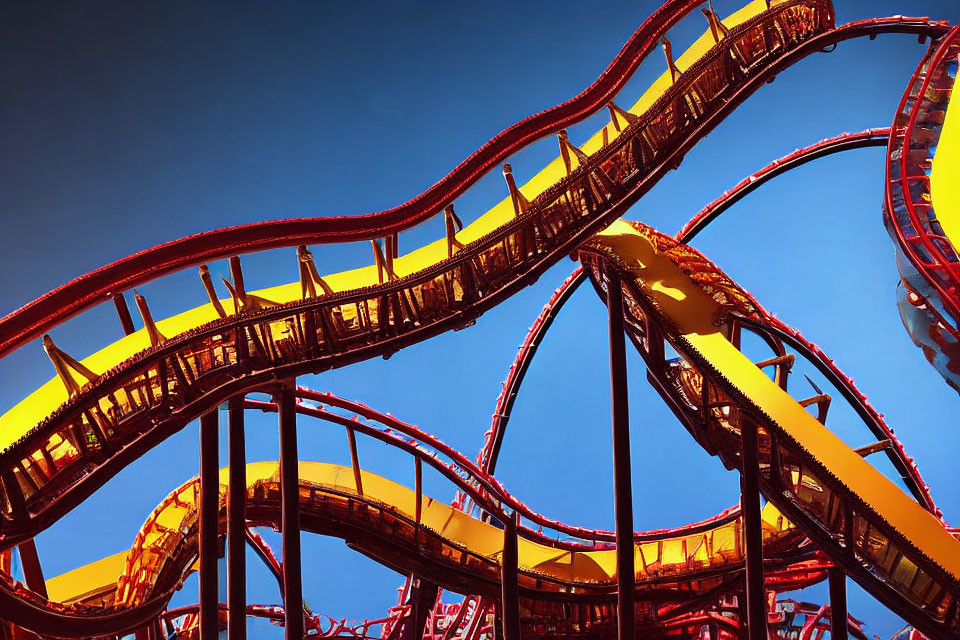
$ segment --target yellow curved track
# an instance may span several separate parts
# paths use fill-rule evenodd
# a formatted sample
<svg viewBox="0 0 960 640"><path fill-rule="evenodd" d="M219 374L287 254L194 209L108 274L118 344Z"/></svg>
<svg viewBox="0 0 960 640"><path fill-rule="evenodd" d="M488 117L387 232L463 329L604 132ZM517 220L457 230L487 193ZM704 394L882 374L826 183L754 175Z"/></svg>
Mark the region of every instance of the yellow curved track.
<svg viewBox="0 0 960 640"><path fill-rule="evenodd" d="M931 176L931 199L936 216L950 242L956 251L960 252L960 95L955 86L949 105L934 158ZM953 61L955 67L960 66L960 61Z"/></svg>
<svg viewBox="0 0 960 640"><path fill-rule="evenodd" d="M0 451L5 450L68 399L65 386L55 377L0 416ZM146 329L140 329L80 361L95 373L102 373L151 346ZM466 244L482 237L512 219L515 214L511 197L507 197L457 234L457 239ZM394 260L394 271L401 277L424 269L447 258L446 239L441 239ZM217 313L210 303L157 322L158 332L169 338L217 319ZM352 290L379 283L378 267L370 266L325 276L324 280L334 292ZM519 188L528 199L532 199L566 175L565 163L560 156ZM642 114L672 85L671 73L665 71L627 111L634 114ZM279 303L290 302L301 298L301 285L297 282L250 292L254 295ZM706 32L675 61L680 69L685 69L707 52L715 43L710 30ZM754 0L722 22L731 29L766 10L765 0ZM604 131L611 141L618 135L618 130L611 125L607 125L580 147L586 154L593 153L602 146ZM233 307L230 298L220 301L228 312ZM78 386L84 386L85 380L77 379ZM576 167L576 157L571 157L572 162Z"/></svg>
<svg viewBox="0 0 960 640"><path fill-rule="evenodd" d="M899 488L816 419L728 340L714 321L721 312L720 303L704 291L669 258L656 250L650 240L634 227L620 220L587 243L605 252L642 285L644 291L658 310L676 329L676 337L701 356L781 429L820 462L852 492L877 510L886 521L893 524L925 554L960 580L960 542L951 536L939 520Z"/></svg>
<svg viewBox="0 0 960 640"><path fill-rule="evenodd" d="M141 529L131 550L110 556L47 581L47 590L51 600L67 604L81 602L109 603L118 608L136 607L153 595L154 580L166 563L184 561L173 554L198 513L198 484L191 480L176 490L154 512ZM696 573L743 563L739 519L695 534L681 535L635 545L636 580L641 582L662 577L668 581L679 581ZM555 548L520 538L518 546L520 570L528 574L588 585L616 584L616 551L611 549L575 552ZM443 502L424 496L421 513L422 526L436 533L446 542L497 562L503 548L503 530L471 517ZM362 471L363 498L387 506L394 512L414 521L416 509L416 493L406 487L369 472ZM326 463L300 462L300 488L320 487L358 497L352 468ZM764 510L764 544L770 546L799 539L796 530L769 504ZM279 486L278 462L260 462L247 465L248 505L255 506L259 488L266 484ZM221 470L220 499L225 503L228 472L227 468Z"/></svg>

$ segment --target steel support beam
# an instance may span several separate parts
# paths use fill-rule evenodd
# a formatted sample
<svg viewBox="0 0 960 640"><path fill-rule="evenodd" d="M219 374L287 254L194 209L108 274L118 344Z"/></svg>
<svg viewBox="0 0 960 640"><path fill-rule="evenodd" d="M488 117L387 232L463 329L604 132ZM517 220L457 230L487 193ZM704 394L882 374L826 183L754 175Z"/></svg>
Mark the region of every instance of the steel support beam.
<svg viewBox="0 0 960 640"><path fill-rule="evenodd" d="M756 423L745 416L741 423L741 493L746 571L745 584L748 640L767 640L766 605L764 584L761 513L759 483L758 439Z"/></svg>
<svg viewBox="0 0 960 640"><path fill-rule="evenodd" d="M518 544L517 539L518 515L515 511L512 516L504 522L504 529L503 548L501 556L501 609L503 636L505 640L520 640L520 618L518 574Z"/></svg>
<svg viewBox="0 0 960 640"><path fill-rule="evenodd" d="M30 539L18 545L19 552L25 581L26 585L29 589L47 599L47 594L45 581L34 539Z"/></svg>
<svg viewBox="0 0 960 640"><path fill-rule="evenodd" d="M227 583L228 595L228 640L246 640L246 566L245 562L246 544L246 521L245 517L246 495L246 469L243 396L237 396L228 402L229 458L228 514L227 526L228 548Z"/></svg>
<svg viewBox="0 0 960 640"><path fill-rule="evenodd" d="M125 335L129 335L135 332L135 329L132 318L123 293L116 293L111 296L113 301L123 330Z"/></svg>
<svg viewBox="0 0 960 640"><path fill-rule="evenodd" d="M199 620L200 640L218 640L218 535L219 501L218 418L216 408L200 417L200 452L199 549Z"/></svg>
<svg viewBox="0 0 960 640"><path fill-rule="evenodd" d="M633 640L635 627L635 567L633 538L634 534L627 372L623 316L623 298L622 283L619 275L611 269L606 273L610 363L613 451L615 510L618 588L618 640Z"/></svg>
<svg viewBox="0 0 960 640"><path fill-rule="evenodd" d="M284 620L286 640L302 640L304 631L302 588L299 501L299 484L295 389L292 381L275 394L278 407L280 463L282 555L282 562L284 589Z"/></svg>
<svg viewBox="0 0 960 640"><path fill-rule="evenodd" d="M842 569L838 567L834 567L829 570L829 586L831 613L831 640L844 640L848 639L846 577Z"/></svg>
<svg viewBox="0 0 960 640"><path fill-rule="evenodd" d="M438 585L425 579L412 575L410 578L413 582L408 600L410 605L410 611L404 624L402 640L419 640L427 635L425 627L436 602L439 590ZM434 635L431 629L429 635Z"/></svg>

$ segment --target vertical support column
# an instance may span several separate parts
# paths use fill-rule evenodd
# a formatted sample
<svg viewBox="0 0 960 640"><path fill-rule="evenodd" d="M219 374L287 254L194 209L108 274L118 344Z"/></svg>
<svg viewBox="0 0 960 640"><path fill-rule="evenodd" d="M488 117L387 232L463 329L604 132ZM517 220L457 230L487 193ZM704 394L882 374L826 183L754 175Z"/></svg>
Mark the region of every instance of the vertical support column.
<svg viewBox="0 0 960 640"><path fill-rule="evenodd" d="M618 640L633 640L635 627L635 568L631 462L629 424L627 372L623 318L623 306L622 283L619 275L611 269L606 274L610 361L614 480L616 535L618 590Z"/></svg>
<svg viewBox="0 0 960 640"><path fill-rule="evenodd" d="M228 640L246 640L246 568L245 561L246 545L245 541L246 535L245 503L246 499L246 471L243 396L236 396L228 402L229 456L228 518L227 526L228 548L227 583L228 593Z"/></svg>
<svg viewBox="0 0 960 640"><path fill-rule="evenodd" d="M47 597L45 581L34 539L30 539L22 543L18 546L26 586L31 590L45 598Z"/></svg>
<svg viewBox="0 0 960 640"><path fill-rule="evenodd" d="M829 587L831 610L831 640L848 640L846 578L842 568L834 567L829 570Z"/></svg>
<svg viewBox="0 0 960 640"><path fill-rule="evenodd" d="M199 614L200 640L218 640L218 523L219 501L218 442L218 417L216 408L200 417L200 467L199 564Z"/></svg>
<svg viewBox="0 0 960 640"><path fill-rule="evenodd" d="M276 395L278 409L279 431L281 500L282 562L284 588L285 640L302 640L304 631L301 561L299 503L298 487L299 483L296 420L296 408L294 392L294 383L291 379Z"/></svg>
<svg viewBox="0 0 960 640"><path fill-rule="evenodd" d="M502 624L504 640L520 640L520 620L518 574L518 545L517 538L518 516L516 512L504 523L504 530L503 549L501 557L501 600Z"/></svg>
<svg viewBox="0 0 960 640"><path fill-rule="evenodd" d="M412 574L410 575L411 587L408 602L410 606L410 610L404 623L401 640L419 640L425 635L426 627L437 600L439 588L436 584ZM430 630L430 635L433 635L433 630Z"/></svg>
<svg viewBox="0 0 960 640"><path fill-rule="evenodd" d="M761 515L759 485L759 471L757 427L754 421L745 416L741 421L741 498L744 527L746 566L745 588L747 616L748 640L767 640L766 608L763 569Z"/></svg>

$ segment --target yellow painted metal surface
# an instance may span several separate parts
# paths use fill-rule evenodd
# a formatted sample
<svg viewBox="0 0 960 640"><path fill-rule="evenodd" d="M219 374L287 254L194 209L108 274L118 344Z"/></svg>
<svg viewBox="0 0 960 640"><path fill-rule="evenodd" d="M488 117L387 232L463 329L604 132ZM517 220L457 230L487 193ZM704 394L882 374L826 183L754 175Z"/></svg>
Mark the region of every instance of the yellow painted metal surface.
<svg viewBox="0 0 960 640"><path fill-rule="evenodd" d="M198 502L197 484L191 481L178 488L155 510L136 538L133 549L84 566L47 581L51 600L71 603L90 593L99 593L115 584L114 605L120 607L136 606L151 596L149 588L168 552L179 548L177 544L189 521L196 517ZM635 545L637 580L647 579L659 572L678 580L685 574L742 562L739 520L693 534L681 535ZM523 570L581 583L613 582L616 578L616 555L614 550L574 552L554 548L521 538L518 544L519 567ZM449 542L462 546L479 555L498 561L502 551L503 531L455 509L445 503L423 495L421 523ZM364 498L387 505L394 512L415 520L416 493L411 489L367 471L361 471ZM299 462L300 486L317 485L356 495L353 468L319 462ZM775 543L794 531L792 525L780 516L771 504L763 512L764 543ZM248 501L252 500L254 486L263 481L278 482L279 462L260 462L247 464ZM220 500L225 500L228 468L220 471Z"/></svg>
<svg viewBox="0 0 960 640"><path fill-rule="evenodd" d="M934 212L944 231L955 250L960 254L960 98L955 87L953 91L933 161L931 179L931 196Z"/></svg>
<svg viewBox="0 0 960 640"><path fill-rule="evenodd" d="M124 570L128 552L124 551L104 558L55 577L48 579L45 583L49 599L55 602L70 603L115 590L116 582Z"/></svg>

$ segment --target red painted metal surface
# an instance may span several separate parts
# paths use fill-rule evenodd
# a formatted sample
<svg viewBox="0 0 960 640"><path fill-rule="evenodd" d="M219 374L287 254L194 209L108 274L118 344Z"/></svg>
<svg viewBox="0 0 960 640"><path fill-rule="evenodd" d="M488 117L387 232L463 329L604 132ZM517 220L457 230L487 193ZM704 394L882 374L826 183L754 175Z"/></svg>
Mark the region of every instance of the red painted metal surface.
<svg viewBox="0 0 960 640"><path fill-rule="evenodd" d="M218 436L219 423L217 411L211 411L202 416L200 422L200 486L199 577L199 609L200 640L216 640L218 636L218 563L219 481Z"/></svg>
<svg viewBox="0 0 960 640"><path fill-rule="evenodd" d="M228 462L229 466L227 512L227 592L228 618L228 640L246 640L246 543L247 533L245 507L247 486L246 477L245 428L243 398L235 397L228 402Z"/></svg>
<svg viewBox="0 0 960 640"><path fill-rule="evenodd" d="M741 398L735 414L738 428L745 428L747 422L757 421L770 440L761 469L760 486L765 496L820 549L870 593L931 637L950 639L959 623L956 616L956 596L960 591L953 578L934 562L916 550L910 541L872 512L871 507L850 492L815 459L787 438L775 423L754 407L746 406L735 388L680 342L672 343L687 364L665 360L662 351L652 348L664 340L656 309L650 306L640 289L630 281L631 298L637 302L627 323L635 345L647 363L654 386L699 443L710 452L718 454L728 467L742 469L740 434L723 427L724 419L712 410L733 398ZM854 531L865 531L864 527L879 530L900 554L909 555L912 565L931 579L936 588L928 592L931 602L920 602L910 590L914 587L889 580L887 569L865 555L863 537L855 537ZM825 488L824 495L839 496L848 516L829 522L801 502L784 458L809 470ZM778 358L785 355L783 344L770 330L773 325L766 313L745 292L735 293L731 289L730 294L742 301L727 311L734 328L749 328L766 342ZM645 231L674 260L682 260L688 270L702 257L693 249L655 232ZM600 279L609 265L600 254L581 249L580 256L599 294L603 296ZM693 269L701 277L716 278L718 284L725 276L711 265L708 272ZM695 376L702 390L694 393L689 387L690 376ZM786 389L785 372L780 384ZM853 526L854 516L861 523Z"/></svg>
<svg viewBox="0 0 960 640"><path fill-rule="evenodd" d="M610 373L612 437L616 536L618 589L617 614L617 640L634 640L636 620L634 583L635 577L635 565L632 480L627 368L624 329L624 295L620 275L611 269L604 276L608 320Z"/></svg>
<svg viewBox="0 0 960 640"><path fill-rule="evenodd" d="M931 46L927 56L916 70L901 100L889 139L886 173L885 207L902 252L937 294L953 321L947 321L944 326L955 338L960 339L960 261L949 240L931 227L931 222L925 213L921 214L918 209L931 210L931 204L914 193L913 185L922 182L929 183L929 178L912 150L929 137L928 133L919 136L919 140L914 143L918 122L935 74L928 72L942 66L950 55L956 55L960 42L960 26L956 26L935 46ZM898 212L905 207L907 221Z"/></svg>

